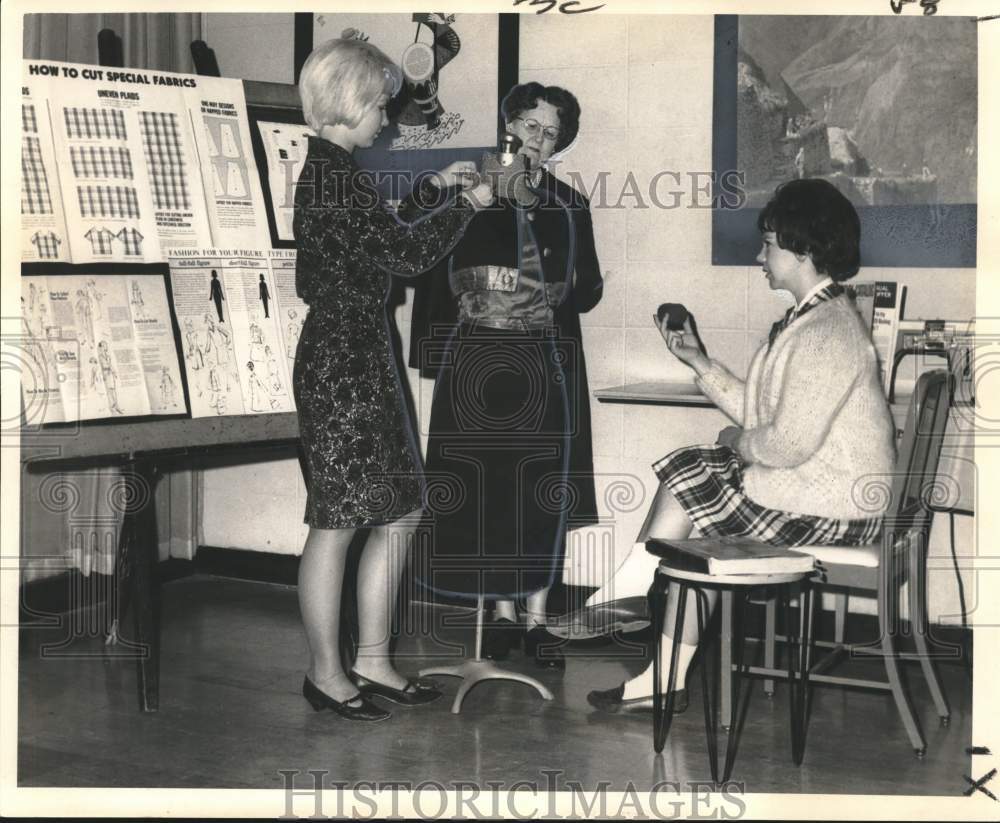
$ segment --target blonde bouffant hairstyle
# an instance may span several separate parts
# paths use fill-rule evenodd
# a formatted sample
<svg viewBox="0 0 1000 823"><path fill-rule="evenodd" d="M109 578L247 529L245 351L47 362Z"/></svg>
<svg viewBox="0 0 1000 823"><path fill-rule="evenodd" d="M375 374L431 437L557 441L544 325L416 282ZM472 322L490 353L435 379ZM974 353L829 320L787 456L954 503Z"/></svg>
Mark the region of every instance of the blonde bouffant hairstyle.
<svg viewBox="0 0 1000 823"><path fill-rule="evenodd" d="M349 128L356 127L369 107L375 104L381 95L393 96L401 89L402 75L398 66L376 46L358 39L335 38L324 42L313 50L303 66L298 84L304 117L308 125L318 134L324 125L344 124Z"/></svg>

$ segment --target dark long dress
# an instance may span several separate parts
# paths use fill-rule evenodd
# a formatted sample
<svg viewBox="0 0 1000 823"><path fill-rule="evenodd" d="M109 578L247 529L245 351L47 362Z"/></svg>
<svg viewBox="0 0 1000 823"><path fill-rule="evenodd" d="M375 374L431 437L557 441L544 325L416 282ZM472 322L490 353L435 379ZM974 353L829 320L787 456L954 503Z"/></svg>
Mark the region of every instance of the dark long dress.
<svg viewBox="0 0 1000 823"><path fill-rule="evenodd" d="M589 402L579 316L600 301L603 285L596 256L588 204L575 190L547 174L542 177L540 203L518 219L517 209L504 203L478 214L453 252L419 283L415 297L409 364L436 375L426 459L428 492L425 522L431 551L421 561L418 576L433 589L454 595L518 596L552 584L562 572L566 531L596 522ZM548 297L549 311L544 323L522 287L525 277L536 281ZM496 278L510 277L517 270L516 294Z"/></svg>
<svg viewBox="0 0 1000 823"><path fill-rule="evenodd" d="M293 379L301 442L308 466L306 524L320 529L353 528L388 523L420 507L423 479L415 429L391 342L396 330L385 303L391 273L413 276L432 266L453 247L475 212L460 198L411 224L401 222L378 200L370 179L359 171L349 152L323 139L310 137L307 158L295 190L294 232L297 246L296 289L309 307L296 352Z"/></svg>

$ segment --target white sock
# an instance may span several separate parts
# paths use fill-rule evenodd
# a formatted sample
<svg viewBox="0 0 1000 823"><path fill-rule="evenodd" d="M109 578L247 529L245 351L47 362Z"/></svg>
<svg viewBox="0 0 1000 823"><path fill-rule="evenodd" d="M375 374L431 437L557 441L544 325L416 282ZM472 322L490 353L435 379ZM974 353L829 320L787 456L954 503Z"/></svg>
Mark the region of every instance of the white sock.
<svg viewBox="0 0 1000 823"><path fill-rule="evenodd" d="M494 620L506 619L512 622L517 622L517 618L516 614L515 605L512 600L497 600L495 603Z"/></svg>
<svg viewBox="0 0 1000 823"><path fill-rule="evenodd" d="M654 665L651 661L647 668L633 679L626 681L623 699L631 699L652 696L654 686L653 673ZM688 668L697 649L697 645L690 645L682 642L678 647L677 676L675 680L675 690L683 689ZM672 643L672 639L664 635L661 638L661 651L663 664L662 679L662 686L665 693L669 682L669 668Z"/></svg>
<svg viewBox="0 0 1000 823"><path fill-rule="evenodd" d="M650 586L659 563L659 558L646 551L644 543L637 543L611 578L585 601L586 607L634 596L645 596Z"/></svg>

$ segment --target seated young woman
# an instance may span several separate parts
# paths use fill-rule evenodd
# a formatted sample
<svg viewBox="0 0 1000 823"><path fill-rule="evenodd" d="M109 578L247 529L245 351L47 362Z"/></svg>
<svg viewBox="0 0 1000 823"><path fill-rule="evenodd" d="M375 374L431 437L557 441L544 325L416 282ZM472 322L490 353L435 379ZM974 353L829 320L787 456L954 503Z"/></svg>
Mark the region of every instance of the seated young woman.
<svg viewBox="0 0 1000 823"><path fill-rule="evenodd" d="M778 546L827 545L864 545L878 538L884 505L875 508L860 490L871 478L890 474L895 456L894 426L880 380L877 360L868 329L841 283L858 273L859 264L860 220L852 204L832 184L820 179L796 179L780 186L757 220L763 243L758 259L771 289L791 292L797 303L772 328L768 341L754 354L745 382L705 355L681 332L668 331L665 318L659 327L670 352L696 372L698 386L736 425L721 430L716 444L681 448L653 464L661 483L644 527L647 536L681 540L696 531L705 536L749 536ZM628 712L652 710L652 663L641 674L614 688L589 692L588 701L601 711ZM699 641L694 597L688 599L676 679L675 712L686 708L685 678ZM669 660L678 601L678 586L669 586L662 659ZM713 609L718 594L705 590Z"/></svg>

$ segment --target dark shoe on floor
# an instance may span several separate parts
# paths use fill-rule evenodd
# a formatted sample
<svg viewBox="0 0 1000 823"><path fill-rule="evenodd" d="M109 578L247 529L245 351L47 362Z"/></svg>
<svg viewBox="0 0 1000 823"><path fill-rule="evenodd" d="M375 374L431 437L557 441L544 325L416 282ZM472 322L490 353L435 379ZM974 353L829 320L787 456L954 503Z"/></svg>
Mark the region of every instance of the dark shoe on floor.
<svg viewBox="0 0 1000 823"><path fill-rule="evenodd" d="M438 699L442 696L442 692L425 682L418 680L409 680L406 686L400 690L372 680L356 672L352 671L348 677L358 686L363 695L381 697L400 705L410 706L426 704Z"/></svg>
<svg viewBox="0 0 1000 823"><path fill-rule="evenodd" d="M522 626L505 618L501 618L485 625L483 630L482 651L482 657L493 660L506 660L511 650L519 646L524 631Z"/></svg>
<svg viewBox="0 0 1000 823"><path fill-rule="evenodd" d="M650 612L646 596L634 596L580 608L550 621L547 628L555 636L572 640L586 640L609 635L615 632L632 632L644 629L650 625Z"/></svg>
<svg viewBox="0 0 1000 823"><path fill-rule="evenodd" d="M651 714L653 710L653 695L631 699L624 699L624 683L616 687L605 690L594 690L588 693L587 699L590 704L601 711L614 714ZM681 714L688 708L688 699L686 689L682 689L674 691L674 701L673 714Z"/></svg>
<svg viewBox="0 0 1000 823"><path fill-rule="evenodd" d="M360 692L354 696L343 701L337 701L321 690L306 676L303 682L302 693L315 711L330 709L343 717L353 720L375 722L391 718L391 713L380 708L365 697Z"/></svg>
<svg viewBox="0 0 1000 823"><path fill-rule="evenodd" d="M549 633L544 626L535 626L524 635L524 645L525 655L534 659L537 666L544 668L559 670L565 670L565 658L561 646L566 641Z"/></svg>

